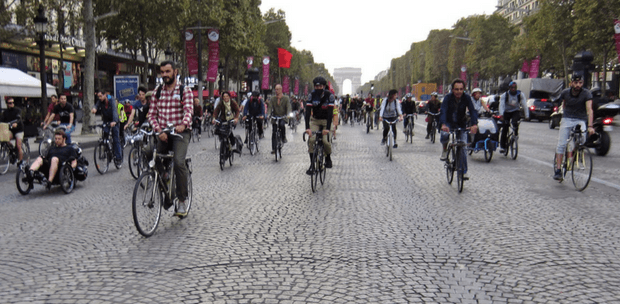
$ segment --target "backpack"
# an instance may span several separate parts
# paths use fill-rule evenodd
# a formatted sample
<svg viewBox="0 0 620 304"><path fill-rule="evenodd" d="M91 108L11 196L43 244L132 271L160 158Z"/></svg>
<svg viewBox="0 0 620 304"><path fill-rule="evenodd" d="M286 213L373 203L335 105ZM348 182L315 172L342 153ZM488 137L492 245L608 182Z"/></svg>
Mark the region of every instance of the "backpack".
<svg viewBox="0 0 620 304"><path fill-rule="evenodd" d="M157 99L159 99L161 95L161 91L162 87L160 85L157 89L157 90L155 95ZM180 95L183 96L184 90L185 85L184 87L184 85L180 85Z"/></svg>
<svg viewBox="0 0 620 304"><path fill-rule="evenodd" d="M124 106L121 104L117 102L117 108L119 117L119 121L122 123L126 122L127 120L127 116L125 111L124 110Z"/></svg>
<svg viewBox="0 0 620 304"><path fill-rule="evenodd" d="M517 90L517 97L518 95L517 100L518 104L521 104L521 91L519 90ZM508 93L509 95L509 91L507 91L503 94L505 94L505 98L504 98L506 103L508 102L509 98Z"/></svg>

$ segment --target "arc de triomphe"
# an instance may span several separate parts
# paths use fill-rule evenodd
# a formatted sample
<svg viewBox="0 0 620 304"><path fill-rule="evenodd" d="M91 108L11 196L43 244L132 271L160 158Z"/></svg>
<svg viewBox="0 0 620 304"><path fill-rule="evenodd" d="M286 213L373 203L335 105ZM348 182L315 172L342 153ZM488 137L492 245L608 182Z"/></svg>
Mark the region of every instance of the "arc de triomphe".
<svg viewBox="0 0 620 304"><path fill-rule="evenodd" d="M351 80L352 86L351 91L354 95L356 91L361 85L361 74L362 76L361 68L334 68L334 79L336 82L338 91L335 93L339 96L343 95L343 85L344 81L348 79Z"/></svg>

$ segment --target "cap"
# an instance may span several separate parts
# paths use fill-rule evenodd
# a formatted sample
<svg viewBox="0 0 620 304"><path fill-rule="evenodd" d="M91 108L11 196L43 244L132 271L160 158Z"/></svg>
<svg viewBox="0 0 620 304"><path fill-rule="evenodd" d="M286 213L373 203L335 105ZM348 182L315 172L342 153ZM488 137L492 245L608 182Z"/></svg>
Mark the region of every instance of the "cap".
<svg viewBox="0 0 620 304"><path fill-rule="evenodd" d="M433 92L429 95L434 96L438 96L438 93L437 92Z"/></svg>
<svg viewBox="0 0 620 304"><path fill-rule="evenodd" d="M584 77L580 74L573 74L572 77L572 81L581 81L583 78Z"/></svg>
<svg viewBox="0 0 620 304"><path fill-rule="evenodd" d="M474 88L471 93L472 94L476 93L477 92L483 93L481 92L483 91L479 88Z"/></svg>

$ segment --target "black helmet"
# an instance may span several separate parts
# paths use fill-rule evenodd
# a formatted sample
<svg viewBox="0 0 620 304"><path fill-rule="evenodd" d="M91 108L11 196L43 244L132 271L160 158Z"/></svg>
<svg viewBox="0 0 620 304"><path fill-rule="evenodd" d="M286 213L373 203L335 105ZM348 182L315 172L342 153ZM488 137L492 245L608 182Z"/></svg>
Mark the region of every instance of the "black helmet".
<svg viewBox="0 0 620 304"><path fill-rule="evenodd" d="M327 85L327 81L321 76L317 76L319 77L314 78L313 83L315 85L321 85L325 86Z"/></svg>
<svg viewBox="0 0 620 304"><path fill-rule="evenodd" d="M252 94L252 96L256 97L260 96L260 92L258 91L253 91Z"/></svg>

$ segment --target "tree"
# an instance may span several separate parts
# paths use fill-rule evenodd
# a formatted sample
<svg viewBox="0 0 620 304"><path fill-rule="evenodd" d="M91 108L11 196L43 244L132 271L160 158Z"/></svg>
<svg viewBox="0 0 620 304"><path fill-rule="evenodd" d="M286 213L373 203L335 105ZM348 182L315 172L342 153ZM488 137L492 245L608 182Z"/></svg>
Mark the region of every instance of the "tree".
<svg viewBox="0 0 620 304"><path fill-rule="evenodd" d="M484 15L471 17L470 31L469 36L471 43L467 48L465 56L465 63L470 71L474 71L479 73L481 78L490 78L509 73L517 68L518 63L510 58L510 52L512 44L517 33L516 29L510 25L507 19L496 14L488 16Z"/></svg>

